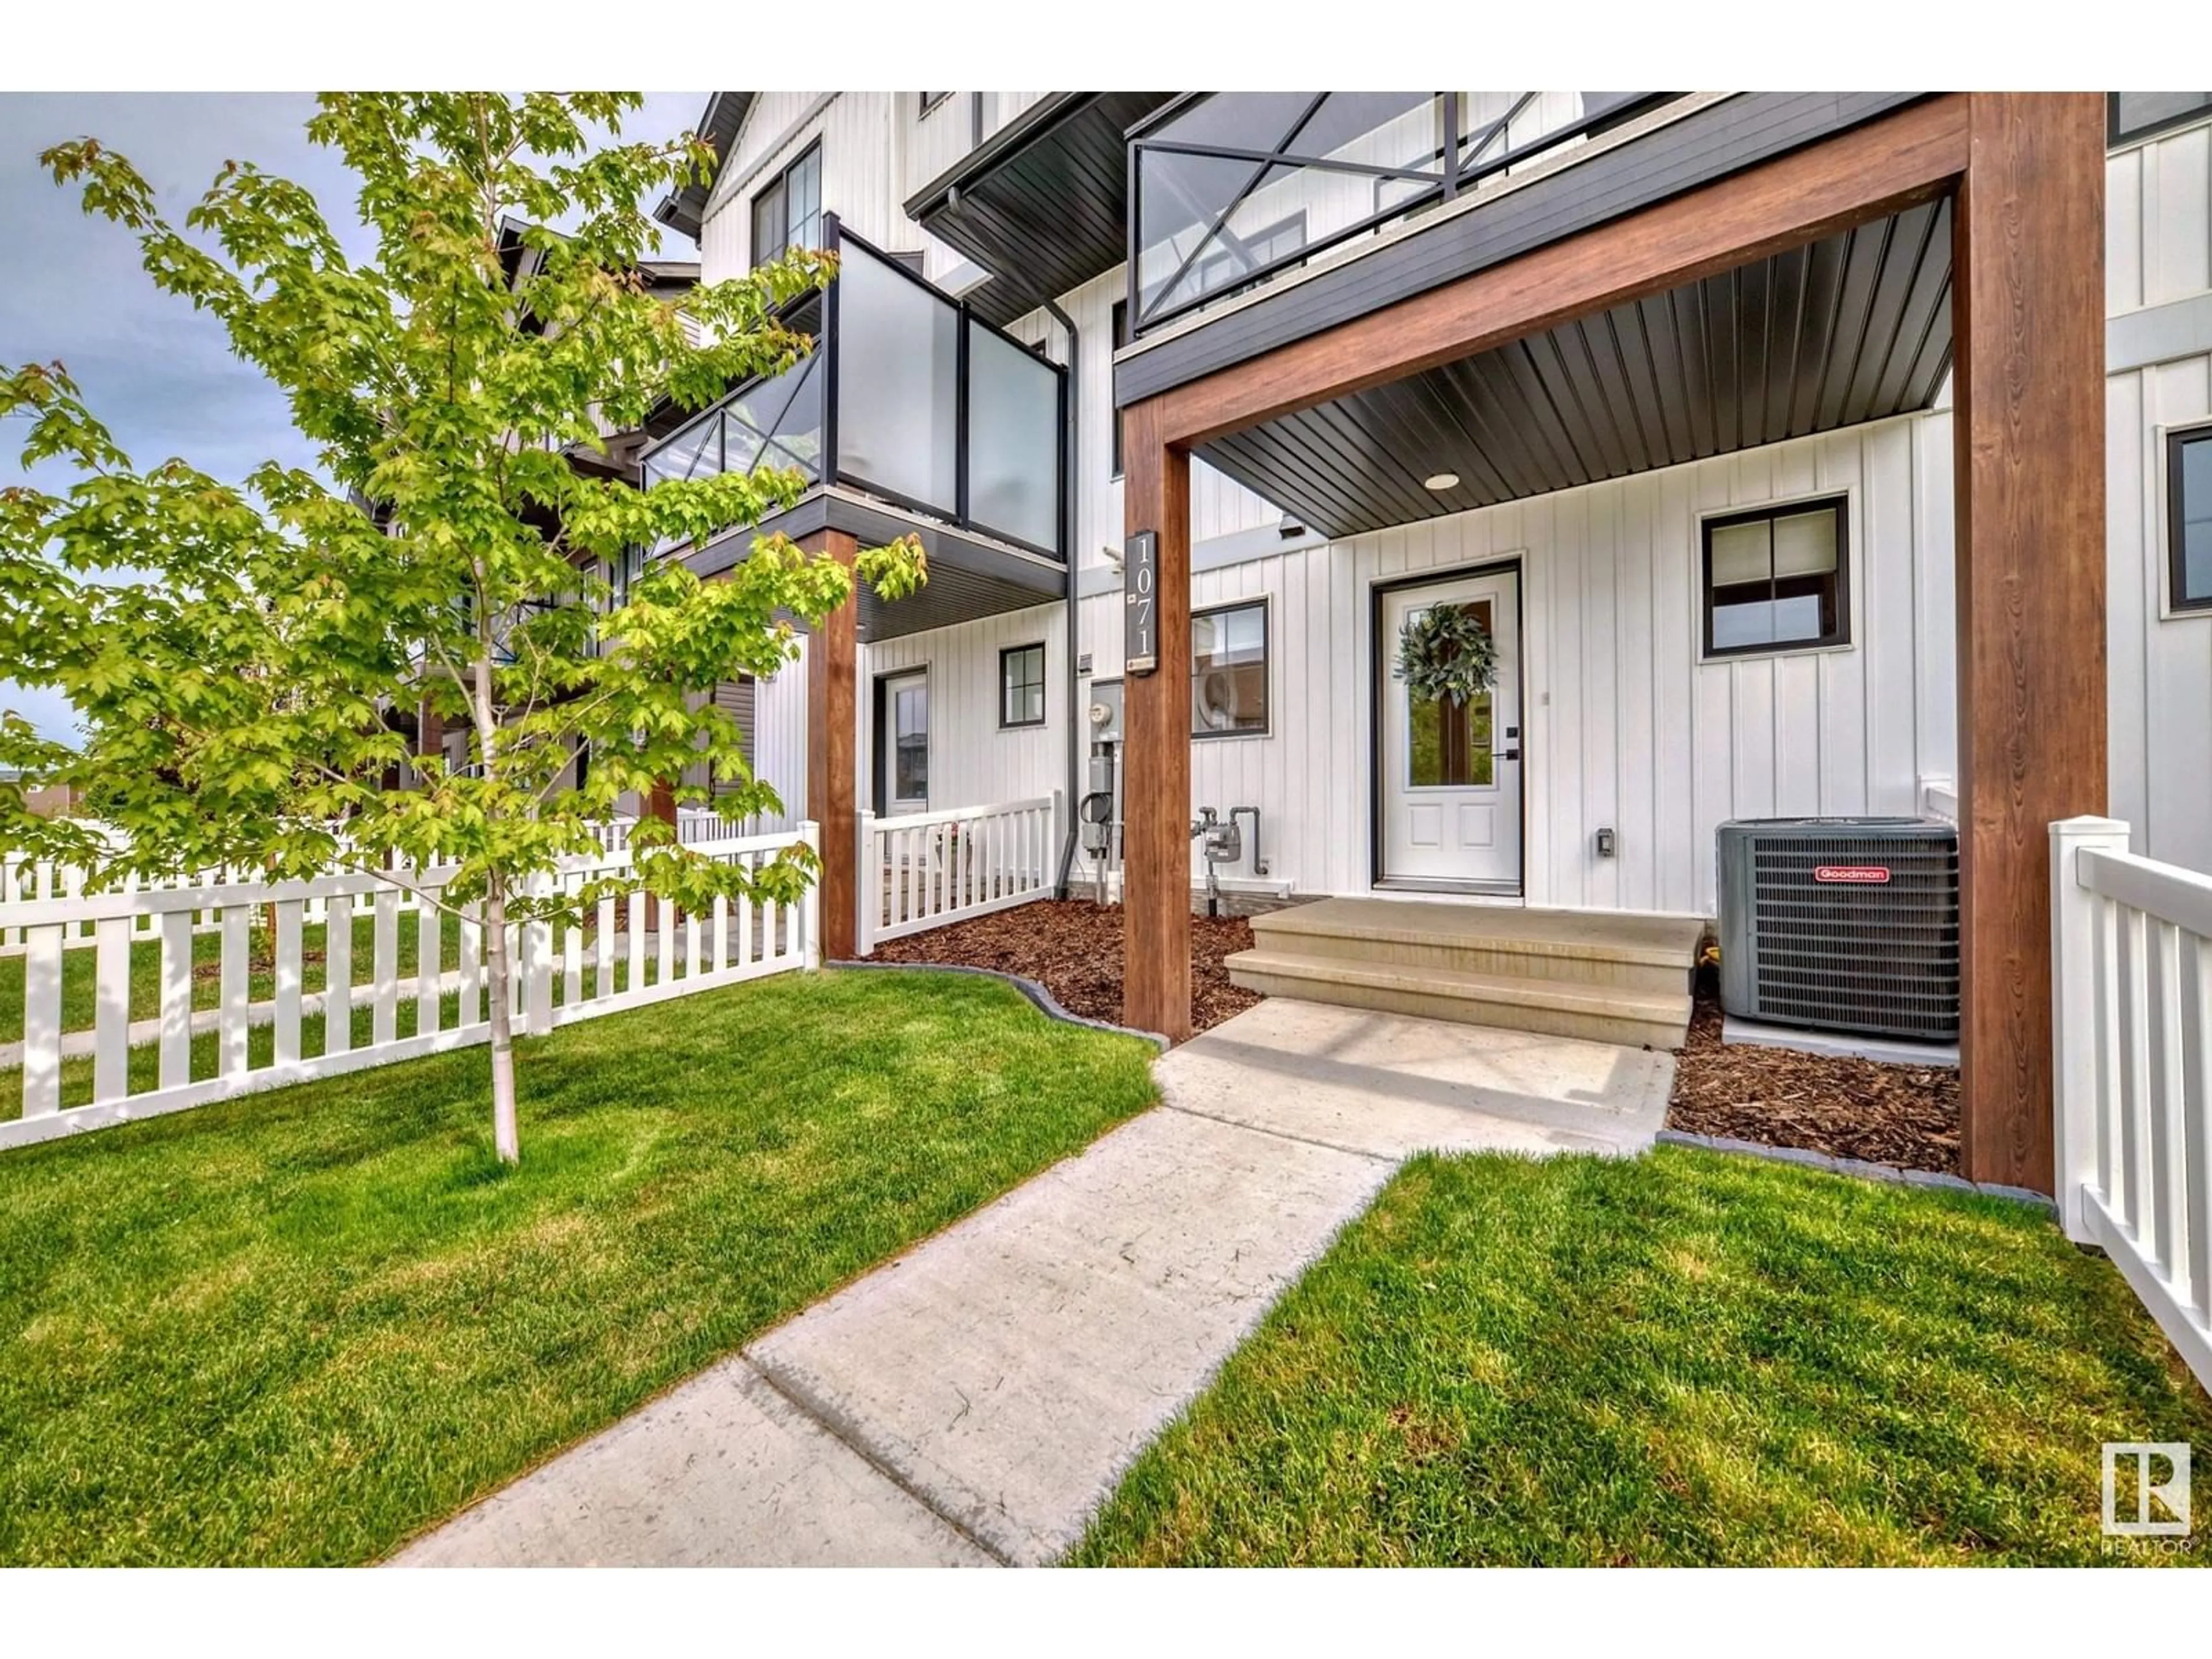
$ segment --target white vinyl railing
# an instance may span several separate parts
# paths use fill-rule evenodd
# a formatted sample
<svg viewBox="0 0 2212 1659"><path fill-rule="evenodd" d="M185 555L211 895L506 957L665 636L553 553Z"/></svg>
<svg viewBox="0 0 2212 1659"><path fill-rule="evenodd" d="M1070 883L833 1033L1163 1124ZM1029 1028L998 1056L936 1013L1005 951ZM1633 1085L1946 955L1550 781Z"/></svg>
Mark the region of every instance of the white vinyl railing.
<svg viewBox="0 0 2212 1659"><path fill-rule="evenodd" d="M2125 823L2087 817L2051 825L2056 1199L2067 1237L2105 1249L2203 1384L2212 1389L2212 877L2129 854Z"/></svg>
<svg viewBox="0 0 2212 1659"><path fill-rule="evenodd" d="M483 930L473 910L459 920L416 895L440 891L454 871L441 866L417 872L119 891L0 904L0 924L24 936L21 1040L0 1045L0 1088L20 1068L21 1116L0 1118L0 1149L191 1107L224 1097L489 1041ZM679 915L639 893L600 901L582 927L546 921L508 927L516 1035L819 963L816 892L811 886L798 905L716 901L708 912ZM695 852L754 868L798 842L818 845L814 824L793 833L696 843ZM622 851L566 860L544 882L574 892L593 878L629 870L630 855ZM88 927L95 943L89 974L65 951L68 934ZM412 905L415 969L402 975L403 903ZM197 919L211 915L221 942L211 954L195 950ZM134 947L142 982L156 1012L132 1018ZM215 981L214 1006L196 1007L195 981ZM367 932L365 973L355 972L357 921ZM320 973L305 940L321 915ZM256 933L267 917L266 954L255 960ZM88 1000L91 1018L67 1018Z"/></svg>
<svg viewBox="0 0 2212 1659"><path fill-rule="evenodd" d="M882 817L865 810L859 814L859 896L858 954L867 957L877 943L1050 896L1060 847L1061 793L1033 799Z"/></svg>

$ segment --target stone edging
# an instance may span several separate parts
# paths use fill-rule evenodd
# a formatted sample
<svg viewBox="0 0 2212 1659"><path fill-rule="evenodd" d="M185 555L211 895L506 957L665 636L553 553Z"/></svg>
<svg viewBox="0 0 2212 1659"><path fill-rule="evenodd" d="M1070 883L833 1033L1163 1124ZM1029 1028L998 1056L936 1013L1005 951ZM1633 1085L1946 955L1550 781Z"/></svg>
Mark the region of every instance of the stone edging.
<svg viewBox="0 0 2212 1659"><path fill-rule="evenodd" d="M1682 1146L1728 1154L1753 1157L1869 1181L1917 1188L1966 1192L2031 1205L2055 1216L2057 1209L2051 1198L2027 1188L1995 1183L1977 1183L1950 1173L1904 1169L1873 1162L1837 1158L1805 1149L1785 1147L1732 1138L1705 1135L1662 1127L1656 1137L1657 1144Z"/></svg>
<svg viewBox="0 0 2212 1659"><path fill-rule="evenodd" d="M1042 984L1014 974L963 964L911 963L900 961L834 959L824 962L824 968L839 970L855 969L896 970L970 975L991 978L1012 985L1048 1018L1066 1024L1116 1035L1133 1036L1152 1042L1164 1054L1172 1045L1164 1035L1077 1015L1062 1007Z"/></svg>

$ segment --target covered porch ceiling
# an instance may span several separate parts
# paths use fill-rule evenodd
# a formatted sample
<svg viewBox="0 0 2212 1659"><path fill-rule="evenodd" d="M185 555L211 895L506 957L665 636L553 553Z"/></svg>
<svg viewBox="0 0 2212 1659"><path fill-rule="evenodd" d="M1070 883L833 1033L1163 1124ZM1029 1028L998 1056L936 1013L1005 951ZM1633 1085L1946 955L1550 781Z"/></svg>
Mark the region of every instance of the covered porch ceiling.
<svg viewBox="0 0 2212 1659"><path fill-rule="evenodd" d="M963 299L981 315L1002 326L1113 268L1126 257L1127 165L1125 131L1177 95L1161 92L1049 93L905 203L906 215L994 275Z"/></svg>
<svg viewBox="0 0 2212 1659"><path fill-rule="evenodd" d="M1953 204L1947 195L1813 242L1217 438L1192 453L1330 537L1345 537L1929 408L1952 367ZM1456 485L1431 491L1425 480L1456 473Z"/></svg>

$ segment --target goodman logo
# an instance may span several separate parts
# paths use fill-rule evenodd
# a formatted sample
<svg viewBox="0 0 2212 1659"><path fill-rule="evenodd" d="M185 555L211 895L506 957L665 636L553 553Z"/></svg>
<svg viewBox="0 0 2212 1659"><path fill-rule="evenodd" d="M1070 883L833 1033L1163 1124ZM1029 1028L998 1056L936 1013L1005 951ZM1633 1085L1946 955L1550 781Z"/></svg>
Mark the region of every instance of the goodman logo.
<svg viewBox="0 0 2212 1659"><path fill-rule="evenodd" d="M1883 884L1892 880L1889 867L1876 866L1827 865L1814 867L1813 875L1814 881L1823 883L1864 884Z"/></svg>

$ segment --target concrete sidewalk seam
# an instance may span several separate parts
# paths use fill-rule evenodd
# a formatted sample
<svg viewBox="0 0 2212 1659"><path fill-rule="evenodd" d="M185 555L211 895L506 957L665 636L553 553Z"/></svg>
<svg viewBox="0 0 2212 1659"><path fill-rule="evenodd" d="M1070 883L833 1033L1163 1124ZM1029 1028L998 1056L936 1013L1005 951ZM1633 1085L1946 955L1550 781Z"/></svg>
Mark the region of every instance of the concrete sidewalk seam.
<svg viewBox="0 0 2212 1659"><path fill-rule="evenodd" d="M805 1418L848 1449L895 1489L1000 1566L1012 1567L1016 1565L1006 1553L932 1500L927 1493L860 1437L856 1425L848 1425L823 1404L814 1400L797 1384L779 1376L749 1351L740 1351L738 1358L759 1380Z"/></svg>
<svg viewBox="0 0 2212 1659"><path fill-rule="evenodd" d="M1404 1160L1363 1148L1279 1130L1261 1127L1237 1120L1164 1100L1156 1109L1202 1120L1254 1134L1346 1154L1384 1165L1395 1166Z"/></svg>

